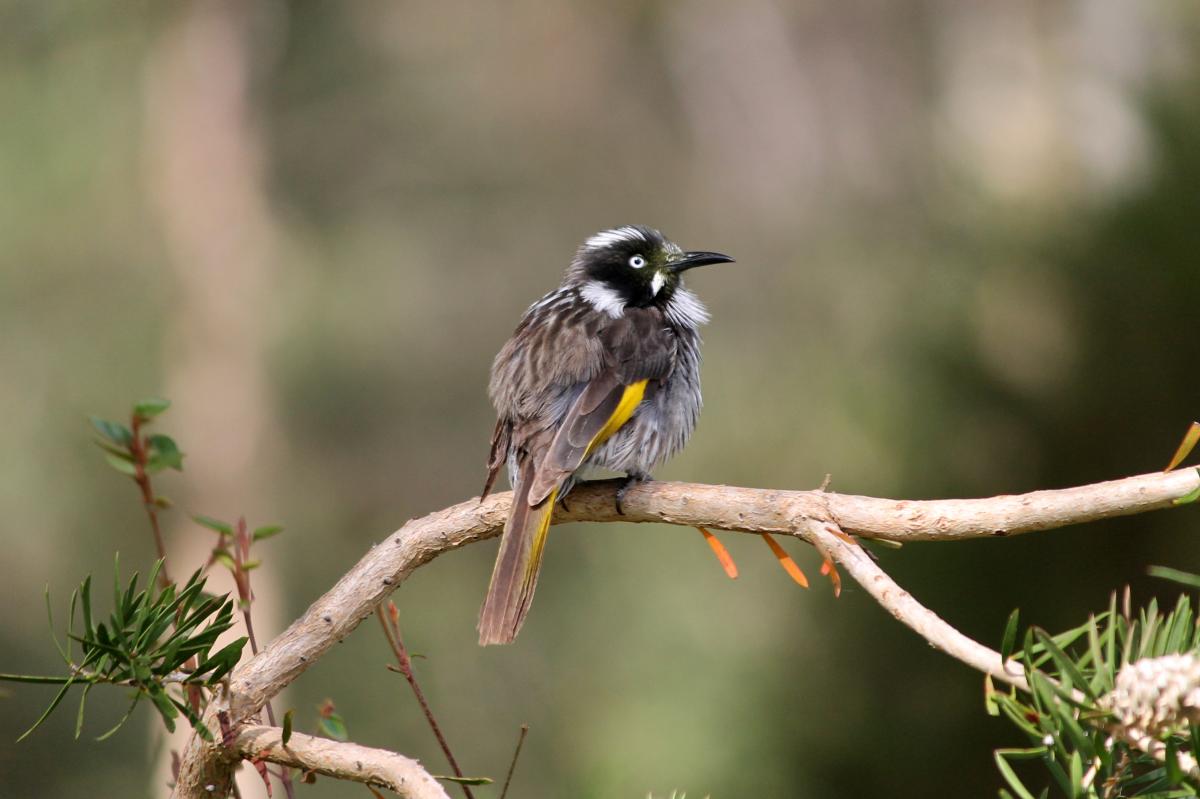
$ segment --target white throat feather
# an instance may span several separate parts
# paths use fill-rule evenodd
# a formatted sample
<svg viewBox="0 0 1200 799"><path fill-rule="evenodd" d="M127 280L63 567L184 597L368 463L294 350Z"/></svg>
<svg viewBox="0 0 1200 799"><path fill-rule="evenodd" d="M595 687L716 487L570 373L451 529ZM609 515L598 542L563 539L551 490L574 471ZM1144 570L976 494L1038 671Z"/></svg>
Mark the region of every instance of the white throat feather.
<svg viewBox="0 0 1200 799"><path fill-rule="evenodd" d="M596 310L606 314L614 319L623 317L625 308L625 302L615 290L594 279L585 283L580 290L581 296L593 306Z"/></svg>
<svg viewBox="0 0 1200 799"><path fill-rule="evenodd" d="M667 303L665 309L665 314L672 323L685 327L698 327L708 322L710 318L708 310L695 294L682 286L677 288Z"/></svg>

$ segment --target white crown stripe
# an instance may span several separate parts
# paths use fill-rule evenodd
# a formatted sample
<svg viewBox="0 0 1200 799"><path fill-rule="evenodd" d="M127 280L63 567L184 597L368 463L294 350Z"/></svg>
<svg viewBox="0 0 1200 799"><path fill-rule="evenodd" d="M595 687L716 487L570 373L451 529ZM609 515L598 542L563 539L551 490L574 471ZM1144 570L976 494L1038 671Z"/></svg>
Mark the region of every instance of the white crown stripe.
<svg viewBox="0 0 1200 799"><path fill-rule="evenodd" d="M585 241L584 248L591 250L600 249L620 243L633 241L649 243L644 233L634 226L623 226L595 234Z"/></svg>

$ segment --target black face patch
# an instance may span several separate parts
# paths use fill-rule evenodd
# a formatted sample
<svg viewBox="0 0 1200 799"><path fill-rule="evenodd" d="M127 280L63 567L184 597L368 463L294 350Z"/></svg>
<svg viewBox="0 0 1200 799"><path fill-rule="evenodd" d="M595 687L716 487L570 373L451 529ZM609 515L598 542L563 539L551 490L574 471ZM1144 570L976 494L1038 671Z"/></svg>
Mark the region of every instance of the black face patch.
<svg viewBox="0 0 1200 799"><path fill-rule="evenodd" d="M678 276L663 268L675 248L659 232L649 228L628 227L595 236L596 245L586 247L581 255L587 276L591 279L600 282L618 295L627 307L644 307L668 301L678 284ZM655 276L660 284L655 292Z"/></svg>

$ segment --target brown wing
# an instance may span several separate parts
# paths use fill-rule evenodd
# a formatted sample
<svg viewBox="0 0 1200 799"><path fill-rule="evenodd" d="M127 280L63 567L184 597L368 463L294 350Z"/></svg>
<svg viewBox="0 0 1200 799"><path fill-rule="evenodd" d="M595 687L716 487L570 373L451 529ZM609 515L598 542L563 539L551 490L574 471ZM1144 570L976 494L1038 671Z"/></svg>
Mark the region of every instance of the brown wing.
<svg viewBox="0 0 1200 799"><path fill-rule="evenodd" d="M502 416L497 421L492 437L487 467L488 471L484 486L481 492L480 503L488 496L498 475L499 471L506 461L512 435L512 422L507 418Z"/></svg>
<svg viewBox="0 0 1200 799"><path fill-rule="evenodd" d="M545 300L529 310L493 362L489 393L499 414L515 421L545 417L557 391L592 379L604 368L605 356L602 333L612 320L581 300L568 307Z"/></svg>
<svg viewBox="0 0 1200 799"><path fill-rule="evenodd" d="M538 460L527 500L533 506L548 497L566 478L580 467L590 451L630 419L640 402L652 396L660 381L669 376L674 366L676 347L675 335L663 322L661 314L655 309L629 309L626 314L602 333L606 357L606 367L585 385L563 419L544 456Z"/></svg>

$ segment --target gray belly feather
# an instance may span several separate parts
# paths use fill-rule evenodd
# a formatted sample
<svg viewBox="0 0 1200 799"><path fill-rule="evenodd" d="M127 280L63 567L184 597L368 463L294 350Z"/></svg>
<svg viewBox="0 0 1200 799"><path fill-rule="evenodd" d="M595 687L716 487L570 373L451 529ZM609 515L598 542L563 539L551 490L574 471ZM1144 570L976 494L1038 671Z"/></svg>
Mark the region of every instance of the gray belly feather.
<svg viewBox="0 0 1200 799"><path fill-rule="evenodd" d="M687 443L695 429L702 403L699 376L700 357L698 335L693 331L685 331L680 334L677 366L651 398L642 402L631 419L585 461L584 467L598 467L620 472L647 474L679 452Z"/></svg>

